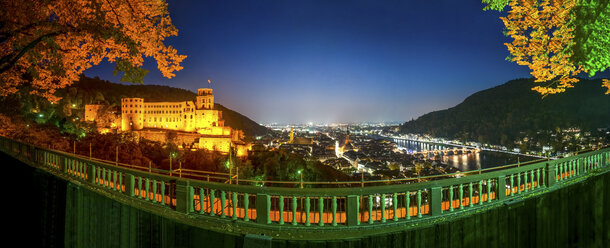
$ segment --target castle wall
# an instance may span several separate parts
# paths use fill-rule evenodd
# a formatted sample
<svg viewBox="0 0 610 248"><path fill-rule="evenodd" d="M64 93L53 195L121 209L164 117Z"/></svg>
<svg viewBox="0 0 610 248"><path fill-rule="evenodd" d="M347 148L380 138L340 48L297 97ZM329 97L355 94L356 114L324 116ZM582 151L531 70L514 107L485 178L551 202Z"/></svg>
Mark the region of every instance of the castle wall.
<svg viewBox="0 0 610 248"><path fill-rule="evenodd" d="M86 105L85 106L85 121L92 122L94 122L97 118L97 114L99 109L103 107L103 105L97 104L88 104Z"/></svg>
<svg viewBox="0 0 610 248"><path fill-rule="evenodd" d="M167 142L167 131L159 130L139 130L134 132L139 138L143 138L148 140L155 141L163 143ZM180 145L184 144L189 145L195 143L197 140L201 135L194 133L181 132L177 132L174 142L175 144ZM199 144L195 144L197 148L198 145Z"/></svg>
<svg viewBox="0 0 610 248"><path fill-rule="evenodd" d="M211 109L207 109L204 105L202 110L196 104L191 101L179 102L147 102L139 101L134 98L125 98L123 101L123 118L128 126L136 116L132 116L135 111L138 115L138 120L141 119L141 125L132 124L131 127L124 127L122 131L131 130L139 130L143 128L156 128L190 132L194 132L201 129L208 129L213 131L205 131L206 134L228 135L225 130L216 128L225 126L222 117L222 111ZM137 101L138 105L130 104ZM136 110L134 106L142 107Z"/></svg>
<svg viewBox="0 0 610 248"><path fill-rule="evenodd" d="M187 109L194 107L187 102L153 102L144 104L144 128L157 128L184 131L191 131L188 124L190 115L187 114Z"/></svg>
<svg viewBox="0 0 610 248"><path fill-rule="evenodd" d="M212 151L218 151L222 153L228 153L230 149L231 145L231 137L229 136L200 136L198 145L199 149L204 149Z"/></svg>
<svg viewBox="0 0 610 248"><path fill-rule="evenodd" d="M123 131L134 130L138 130L144 127L143 121L144 117L144 99L140 98L122 98L122 121L121 130Z"/></svg>

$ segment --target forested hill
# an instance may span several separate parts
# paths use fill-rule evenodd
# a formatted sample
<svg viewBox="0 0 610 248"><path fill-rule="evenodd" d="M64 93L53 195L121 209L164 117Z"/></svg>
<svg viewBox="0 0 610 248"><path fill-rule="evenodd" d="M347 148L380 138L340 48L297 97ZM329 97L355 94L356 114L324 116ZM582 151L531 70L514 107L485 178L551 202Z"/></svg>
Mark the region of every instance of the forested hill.
<svg viewBox="0 0 610 248"><path fill-rule="evenodd" d="M136 97L143 98L147 101L155 102L158 101L194 101L196 97L196 93L186 90L167 86L153 85L138 85L134 84L128 85L113 83L97 78L82 77L80 80L68 88L58 92L58 95L68 98L71 102L79 104L86 104L100 102L104 102L111 105L120 105L121 98L130 97ZM243 130L247 136L262 135L267 133L267 129L243 115L216 103L214 108L223 111L223 118L225 121L225 125L237 129Z"/></svg>
<svg viewBox="0 0 610 248"><path fill-rule="evenodd" d="M540 130L557 130L557 128L579 127L583 130L591 130L601 127L610 127L610 95L604 95L605 89L601 87L601 80L581 80L576 86L561 94L551 95L544 98L530 89L534 86L533 79L516 79L492 88L475 93L453 108L432 112L405 123L400 128L401 133L412 133L429 134L435 137L451 138L497 144L509 143L516 138Z"/></svg>

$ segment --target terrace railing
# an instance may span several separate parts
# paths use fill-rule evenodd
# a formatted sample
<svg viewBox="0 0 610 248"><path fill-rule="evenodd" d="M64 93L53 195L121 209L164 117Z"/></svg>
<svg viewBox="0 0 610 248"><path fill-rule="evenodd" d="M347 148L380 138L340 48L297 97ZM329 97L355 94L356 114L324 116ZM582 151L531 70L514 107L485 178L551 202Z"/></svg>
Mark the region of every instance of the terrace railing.
<svg viewBox="0 0 610 248"><path fill-rule="evenodd" d="M229 220L238 224L264 226L270 228L354 228L374 228L395 223L400 224L473 211L482 207L509 204L519 199L572 183L577 180L610 168L610 148L595 150L561 159L540 161L518 166L499 167L464 176L416 183L366 186L360 182L347 182L356 187L328 188L301 188L277 187L231 184L173 176L135 169L54 150L39 147L0 136L0 150L32 166L43 169L53 174L114 194L184 215L210 220ZM294 184L300 182L284 182Z"/></svg>

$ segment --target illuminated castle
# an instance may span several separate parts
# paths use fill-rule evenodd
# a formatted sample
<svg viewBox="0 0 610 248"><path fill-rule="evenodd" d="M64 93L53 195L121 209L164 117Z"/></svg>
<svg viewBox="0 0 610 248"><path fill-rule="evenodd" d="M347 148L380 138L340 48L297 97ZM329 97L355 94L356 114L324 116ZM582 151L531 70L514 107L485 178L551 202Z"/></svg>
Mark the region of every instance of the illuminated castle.
<svg viewBox="0 0 610 248"><path fill-rule="evenodd" d="M191 101L175 102L145 102L143 98L125 98L121 99L121 131L136 131L146 129L157 129L174 130L180 132L196 132L199 137L198 148L222 152L227 154L232 146L237 152L237 156L244 156L247 150L246 145L241 140L244 133L240 130L235 130L230 127L225 127L222 117L222 111L214 110L214 97L211 89L208 88L198 89L198 94L195 102Z"/></svg>

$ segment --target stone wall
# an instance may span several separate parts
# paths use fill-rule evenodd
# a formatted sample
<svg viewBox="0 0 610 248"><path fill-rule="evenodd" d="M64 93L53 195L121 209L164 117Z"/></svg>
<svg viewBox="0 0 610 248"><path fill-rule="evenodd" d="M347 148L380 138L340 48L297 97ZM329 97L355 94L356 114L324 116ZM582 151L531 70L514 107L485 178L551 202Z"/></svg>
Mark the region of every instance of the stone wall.
<svg viewBox="0 0 610 248"><path fill-rule="evenodd" d="M162 143L167 143L167 135L168 131L164 130L141 130L133 132L140 138L148 139L148 140L161 142ZM179 132L173 132L176 134L174 143L178 145L182 145L183 143L187 145L193 144L201 135L197 133Z"/></svg>

